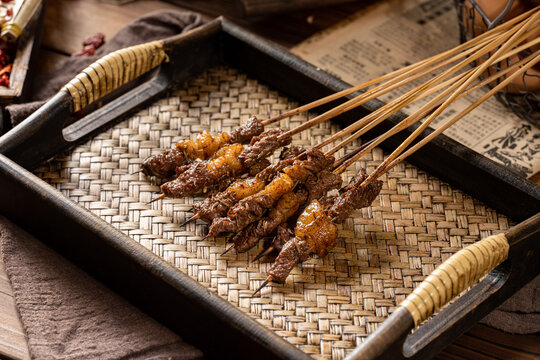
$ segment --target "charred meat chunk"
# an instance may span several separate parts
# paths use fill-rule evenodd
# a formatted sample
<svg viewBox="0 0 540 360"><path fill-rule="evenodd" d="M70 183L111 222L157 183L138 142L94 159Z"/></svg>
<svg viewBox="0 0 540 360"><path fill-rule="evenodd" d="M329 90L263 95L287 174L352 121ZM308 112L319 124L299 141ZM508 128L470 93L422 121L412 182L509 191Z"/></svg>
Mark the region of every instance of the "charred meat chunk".
<svg viewBox="0 0 540 360"><path fill-rule="evenodd" d="M141 165L141 172L148 176L156 176L162 178L168 178L174 175L177 167L183 166L187 161L186 155L182 150L172 149L146 158Z"/></svg>
<svg viewBox="0 0 540 360"><path fill-rule="evenodd" d="M284 139L279 138L284 132L280 129L270 129L265 131L261 134L253 138L250 145L239 157L244 166L248 168L254 165L259 159L268 157L270 155L277 149L290 144L292 138L288 137Z"/></svg>
<svg viewBox="0 0 540 360"><path fill-rule="evenodd" d="M374 180L366 186L359 186L368 176L363 168L360 174L354 177L334 203L328 210L329 215L335 222L339 223L345 220L354 210L369 206L373 202L380 192L382 188L383 182L379 180Z"/></svg>
<svg viewBox="0 0 540 360"><path fill-rule="evenodd" d="M249 143L253 137L260 135L264 131L264 127L262 123L254 116L250 118L249 117L248 121L242 124L230 134L230 143Z"/></svg>

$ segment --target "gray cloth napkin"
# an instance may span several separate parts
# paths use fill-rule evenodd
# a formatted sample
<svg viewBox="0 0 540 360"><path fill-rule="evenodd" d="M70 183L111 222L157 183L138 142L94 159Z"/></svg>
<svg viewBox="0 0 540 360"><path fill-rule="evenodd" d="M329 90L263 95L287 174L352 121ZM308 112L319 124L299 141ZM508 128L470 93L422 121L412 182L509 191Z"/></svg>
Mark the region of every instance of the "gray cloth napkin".
<svg viewBox="0 0 540 360"><path fill-rule="evenodd" d="M85 359L168 359L189 360L202 358L202 351L184 342L175 334L113 292L33 237L3 217L0 217L0 253L6 266L6 271L12 283L16 305L20 313L27 337L31 357L37 359L62 359L66 360Z"/></svg>

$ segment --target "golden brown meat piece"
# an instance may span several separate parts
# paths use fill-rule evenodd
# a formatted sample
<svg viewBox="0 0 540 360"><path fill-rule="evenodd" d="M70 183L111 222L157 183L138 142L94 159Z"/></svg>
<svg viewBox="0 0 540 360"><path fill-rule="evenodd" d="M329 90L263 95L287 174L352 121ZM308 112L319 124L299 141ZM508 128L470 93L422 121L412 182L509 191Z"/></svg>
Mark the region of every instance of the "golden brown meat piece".
<svg viewBox="0 0 540 360"><path fill-rule="evenodd" d="M312 252L321 257L325 256L335 245L338 233L337 227L326 213L320 202L315 200L310 203L299 217L295 229L295 237L287 242L283 247L270 270L268 272L269 276L267 281L272 281L280 283L284 283L289 273L296 264L306 260Z"/></svg>
<svg viewBox="0 0 540 360"><path fill-rule="evenodd" d="M310 250L315 253L320 257L324 256L335 246L338 232L337 227L332 221L319 201L315 200L310 203L299 217L294 232L297 239L307 242L310 246Z"/></svg>
<svg viewBox="0 0 540 360"><path fill-rule="evenodd" d="M199 191L204 191L205 188L215 185L225 177L230 176L234 176L238 173L242 172L244 169L238 158L243 149L243 145L239 144L233 144L219 149L211 159L204 161L200 160L193 164L190 168L179 175L177 179L166 183L161 186L162 193L166 196L176 198L187 196Z"/></svg>
<svg viewBox="0 0 540 360"><path fill-rule="evenodd" d="M229 134L224 132L213 137L210 133L203 131L196 136L195 140L185 140L179 141L176 145L176 149L189 154L190 158L206 160L213 156L222 146L229 142L230 138Z"/></svg>

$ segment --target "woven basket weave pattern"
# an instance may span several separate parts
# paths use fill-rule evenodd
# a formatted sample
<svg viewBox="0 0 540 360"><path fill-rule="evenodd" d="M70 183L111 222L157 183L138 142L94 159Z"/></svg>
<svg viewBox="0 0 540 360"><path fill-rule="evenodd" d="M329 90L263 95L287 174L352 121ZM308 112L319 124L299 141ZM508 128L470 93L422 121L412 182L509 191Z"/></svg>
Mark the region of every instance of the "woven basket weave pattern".
<svg viewBox="0 0 540 360"><path fill-rule="evenodd" d="M477 201L409 164L400 164L383 177L385 184L380 195L371 206L355 212L340 228L339 244L329 255L321 259L311 259L294 269L285 285L271 285L264 289L261 297L250 297L266 276L271 263L250 263L251 259L262 249L261 245L248 253L220 255L225 248L225 238L203 239L207 232L207 225L201 222L179 226L189 215L192 204L202 198L168 199L147 205L159 190L158 182L135 172L145 157L171 147L179 140L204 130L213 132L228 131L254 114L262 119L298 105L253 79L230 69L218 68L210 70L69 153L36 170L39 176L71 198L127 234L133 239L192 277L317 359L341 359L377 327L400 302L440 263L464 246L484 237L508 229L508 220ZM316 144L340 128L335 124L325 123L295 136L294 143L305 146ZM376 149L343 174L346 181L362 167L372 170L383 160L382 150ZM278 126L287 130L307 120L307 116L302 114L281 122Z"/></svg>

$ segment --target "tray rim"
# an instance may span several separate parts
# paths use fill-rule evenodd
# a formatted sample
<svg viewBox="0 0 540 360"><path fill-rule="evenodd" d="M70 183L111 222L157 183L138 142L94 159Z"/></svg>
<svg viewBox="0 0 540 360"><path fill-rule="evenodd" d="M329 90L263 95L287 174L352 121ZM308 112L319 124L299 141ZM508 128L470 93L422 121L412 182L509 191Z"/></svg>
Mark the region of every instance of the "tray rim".
<svg viewBox="0 0 540 360"><path fill-rule="evenodd" d="M139 265L154 276L168 284L175 283L183 286L187 285L189 294L185 296L201 296L209 302L219 310L223 310L221 302L214 303L211 297L207 298L210 291L140 245L96 216L66 198L59 192L6 158L0 156L1 173L8 174L21 186L25 187L41 200L58 207L59 211L69 217L68 209L75 211L80 217L77 222L95 228L87 230L93 233L94 239L103 238L110 240L110 246L126 255L132 256L133 260L140 261ZM239 27L225 20L220 20L219 36L225 37L229 36L242 42L251 48L264 53L288 66L292 64L298 66L311 77L319 81L324 81L325 86L330 87L334 91L341 86L346 86L343 82L324 74L305 62L301 61L295 56L282 49L243 30ZM248 317L226 301L215 295L221 301L237 312L227 313L234 318L241 313L239 322L248 321L243 330L254 330L255 342L267 346L272 344L277 345L279 356L285 358L306 358L304 353L299 354L296 348L272 332ZM14 211L13 215L19 222L26 223ZM62 248L54 240L51 244L57 249ZM177 278L179 274L185 276L189 281ZM152 256L147 257L137 250L142 250ZM36 230L35 224L27 224L30 228ZM121 242L126 240L134 246L128 245ZM171 267L177 275L170 274ZM378 106L377 101L369 106ZM253 323L257 326L251 329ZM76 212L74 208L80 208ZM78 262L84 264L83 260ZM66 99L58 97L62 100Z"/></svg>

